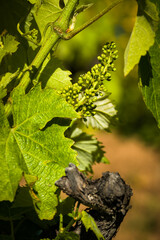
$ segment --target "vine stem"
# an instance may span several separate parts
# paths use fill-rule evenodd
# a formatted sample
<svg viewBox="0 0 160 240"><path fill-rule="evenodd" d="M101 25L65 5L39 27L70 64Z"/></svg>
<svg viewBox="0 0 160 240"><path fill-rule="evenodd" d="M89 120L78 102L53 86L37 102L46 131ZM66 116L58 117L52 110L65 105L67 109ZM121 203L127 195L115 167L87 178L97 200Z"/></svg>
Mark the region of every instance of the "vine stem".
<svg viewBox="0 0 160 240"><path fill-rule="evenodd" d="M78 201L74 214L74 218L72 219L71 220L66 227L65 226L64 232L69 230L72 226L73 224L79 220L79 211L78 213L79 207L81 203Z"/></svg>
<svg viewBox="0 0 160 240"><path fill-rule="evenodd" d="M11 234L12 240L15 240L14 232L14 228L12 219L10 220L11 230Z"/></svg>
<svg viewBox="0 0 160 240"><path fill-rule="evenodd" d="M79 220L80 220L81 216L80 214L79 216L79 211L78 213L79 207L81 203L78 201L74 214L74 216L68 224L64 229L62 232L60 230L60 235L59 233L55 239L56 240L60 240L61 236L61 233L64 233L68 231L69 231L69 230L72 226L73 224ZM60 216L60 222L62 220ZM62 213L61 215L63 216ZM61 222L60 225L62 224Z"/></svg>
<svg viewBox="0 0 160 240"><path fill-rule="evenodd" d="M10 209L8 208L10 218L9 222L10 221L11 237L12 238L10 239L15 240L14 232L14 228L13 221L11 215Z"/></svg>
<svg viewBox="0 0 160 240"><path fill-rule="evenodd" d="M59 231L62 232L63 232L63 214L61 212L59 217L60 217L59 227Z"/></svg>
<svg viewBox="0 0 160 240"><path fill-rule="evenodd" d="M47 56L51 50L57 42L61 37L57 32L53 31L52 30L46 41L41 47L39 51L34 59L28 69L24 74L19 85L24 87L24 89L26 89L31 80L30 76L30 72L37 72L40 67ZM75 8L79 1L80 0L69 0L62 13L57 20L53 23L54 27L60 28L59 29L63 32L65 32L67 29L69 25L69 22L73 12L74 12Z"/></svg>
<svg viewBox="0 0 160 240"><path fill-rule="evenodd" d="M63 37L65 40L68 40L72 38L80 32L85 29L93 23L99 19L112 9L119 4L125 1L126 0L119 0L115 1L112 3L107 7L95 16L89 20L89 21L85 23L81 26L72 32L67 34L64 34Z"/></svg>

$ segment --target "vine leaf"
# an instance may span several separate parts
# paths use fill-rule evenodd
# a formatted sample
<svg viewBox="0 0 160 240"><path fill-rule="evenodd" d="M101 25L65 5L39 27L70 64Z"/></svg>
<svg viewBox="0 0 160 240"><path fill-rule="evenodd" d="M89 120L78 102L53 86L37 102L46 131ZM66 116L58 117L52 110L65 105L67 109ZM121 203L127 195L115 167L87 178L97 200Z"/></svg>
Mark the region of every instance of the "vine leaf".
<svg viewBox="0 0 160 240"><path fill-rule="evenodd" d="M96 106L95 110L94 108L95 115L87 117L83 119L84 124L88 127L90 126L93 128L102 129L100 130L106 129L104 130L109 130L109 126L111 122L113 122L116 115L117 111L116 111L114 106L110 99L109 100L108 95L104 95L106 96L98 97L98 99L94 103Z"/></svg>
<svg viewBox="0 0 160 240"><path fill-rule="evenodd" d="M33 209L34 208L31 196L30 195L28 189L28 187L23 187L19 188L13 203L11 205L11 209L15 208L18 209L23 208L25 211L26 207L27 209L30 208L30 209L32 208Z"/></svg>
<svg viewBox="0 0 160 240"><path fill-rule="evenodd" d="M3 88L3 86L1 87L0 85L0 99L3 99L7 94L7 89Z"/></svg>
<svg viewBox="0 0 160 240"><path fill-rule="evenodd" d="M77 234L73 232L69 232L65 231L67 232L61 233L58 235L58 239L63 240L80 240L79 234L78 236ZM56 240L56 238L54 239Z"/></svg>
<svg viewBox="0 0 160 240"><path fill-rule="evenodd" d="M0 200L6 200L13 201L17 187L22 175L22 172L32 176L36 176L38 180L35 183L33 187L36 194L35 200L35 207L39 215L40 219L52 219L56 211L57 201L57 197L55 193L56 189L54 182L60 178L64 174L65 168L71 162L75 162L77 165L76 154L71 148L73 141L64 137L64 131L68 128L69 124L66 120L62 120L60 125L53 119L62 118L76 118L77 114L70 105L69 105L52 89L44 89L43 91L39 85L32 90L28 94L24 95L20 87L15 90L12 97L13 105L13 116L14 126L10 129L7 120L4 116L3 106L1 104L1 115L0 119L1 123L0 134L1 137L0 148L1 155L0 156L2 164L0 172L0 189L1 193Z"/></svg>
<svg viewBox="0 0 160 240"><path fill-rule="evenodd" d="M32 4L34 4L39 3L40 5L40 0L27 0Z"/></svg>
<svg viewBox="0 0 160 240"><path fill-rule="evenodd" d="M11 54L17 51L19 43L15 38L15 37L9 34L7 34L4 38L3 36L3 41L1 38L0 44L1 42L0 49L0 62L2 61L3 57L9 54Z"/></svg>
<svg viewBox="0 0 160 240"><path fill-rule="evenodd" d="M32 10L32 12L41 34L42 36L45 27L48 23L53 22L57 19L62 10L59 5L59 0L43 0L43 2L39 1L37 1Z"/></svg>
<svg viewBox="0 0 160 240"><path fill-rule="evenodd" d="M13 207L12 203L4 201L2 202L0 202L0 220L4 221L19 220L23 217L21 216L25 214L30 210L34 208L33 207L31 208L30 206L26 206L22 207L24 206L19 207L15 206ZM25 199L26 195L23 191L24 194L22 199L20 199L24 201L24 197ZM0 239L5 239L7 238L4 238L4 234L3 237L0 233ZM12 238L8 238L6 239L11 239Z"/></svg>
<svg viewBox="0 0 160 240"><path fill-rule="evenodd" d="M60 213L64 214L62 215L64 216L70 214L72 214L70 213L74 211L74 209L76 200L75 199L71 197L68 197L63 200L60 200L60 201L57 207L57 212L56 214L59 218Z"/></svg>
<svg viewBox="0 0 160 240"><path fill-rule="evenodd" d="M102 240L102 239L104 240L104 238L96 224L92 216L87 213L88 212L82 211L82 216L81 220L84 225L86 229L87 232L90 228L92 230L96 236L98 240Z"/></svg>
<svg viewBox="0 0 160 240"><path fill-rule="evenodd" d="M14 79L18 76L19 70L19 69L14 73L7 72L6 74L3 74L5 75L1 77L0 82L0 89L3 88L4 88Z"/></svg>
<svg viewBox="0 0 160 240"><path fill-rule="evenodd" d="M1 64L0 68L1 74L3 74L7 72L12 72L12 73L16 72L18 68L22 70L24 67L25 63L29 62L28 61L26 43L17 33L17 25L20 21L21 22L20 27L22 30L24 26L24 21L27 15L30 8L31 8L31 3L30 5L29 1L23 0L17 0L11 1L1 0L0 15L0 26L1 32L3 29L2 35L7 31L12 38L11 40L10 38L10 44L13 48L15 46L16 53L15 51L15 53L11 55L10 53L5 57L5 61ZM16 40L15 38L11 35L16 35ZM5 36L6 35L2 36L2 37L2 41ZM16 49L16 44L18 47L17 51ZM21 44L17 43L17 42L17 38L19 43Z"/></svg>
<svg viewBox="0 0 160 240"><path fill-rule="evenodd" d="M14 182L10 182L9 179L10 168L16 169L12 172L12 174L11 178L15 180L16 179L20 180L21 171L18 165L17 161L12 164L12 159L10 158L8 159L8 163L6 163L6 157L7 159L6 151L7 139L9 135L10 131L9 124L7 119L5 116L4 106L3 106L1 102L0 103L0 160L1 164L0 173L0 190L1 194L0 197L0 201L5 200L13 201L13 192L17 187L17 182L13 181ZM16 148L15 149L14 158L17 153ZM18 160L18 155L17 158Z"/></svg>
<svg viewBox="0 0 160 240"><path fill-rule="evenodd" d="M144 100L144 101L146 105L152 113L156 120L157 120L159 128L160 128L160 72L159 59L158 61L160 54L160 26L157 32L156 31L156 36L154 45L150 48L149 53L144 57L142 57L139 66L140 82L140 86Z"/></svg>
<svg viewBox="0 0 160 240"><path fill-rule="evenodd" d="M57 59L55 58L51 58L51 60L48 56L44 62L37 78L38 81L43 83L41 84L49 88L52 88L58 90L60 90L66 87L71 85L71 81L70 83L71 77L70 79L71 72L65 69L61 62Z"/></svg>
<svg viewBox="0 0 160 240"><path fill-rule="evenodd" d="M141 57L142 56L146 55L146 53L153 44L154 44L155 32L157 26L158 20L159 22L158 12L156 8L156 5L149 0L144 0L142 1L138 1L138 13L132 33L127 46L125 52L124 58L125 62L124 72L125 76L133 69L136 64L138 64Z"/></svg>
<svg viewBox="0 0 160 240"><path fill-rule="evenodd" d="M1 77L0 82L0 99L4 98L7 94L7 90L6 88L8 84L12 82L12 80L16 78L18 76L19 70L19 69L14 73L12 73L8 72Z"/></svg>
<svg viewBox="0 0 160 240"><path fill-rule="evenodd" d="M71 147L77 152L77 159L79 163L79 164L78 168L83 171L92 173L92 165L97 162L103 162L107 163L109 162L105 159L104 154L103 147L99 141L91 135L89 135L78 128L73 128L75 129L71 129L70 138L74 140L75 144Z"/></svg>

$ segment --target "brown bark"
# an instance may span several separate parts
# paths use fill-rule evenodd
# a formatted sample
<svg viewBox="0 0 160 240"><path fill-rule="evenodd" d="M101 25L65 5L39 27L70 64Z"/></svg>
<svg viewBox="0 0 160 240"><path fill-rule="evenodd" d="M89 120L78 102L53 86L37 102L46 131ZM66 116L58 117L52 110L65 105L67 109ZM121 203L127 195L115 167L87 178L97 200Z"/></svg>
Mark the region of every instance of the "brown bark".
<svg viewBox="0 0 160 240"><path fill-rule="evenodd" d="M102 177L98 179L94 180L89 179L85 177L82 173L78 171L77 167L73 164L69 164L69 167L66 168L66 176L64 176L55 183L60 189L64 192L90 208L87 211L94 219L106 240L111 240L115 235L122 221L130 207L130 199L132 195L132 191L129 185L126 184L124 180L120 177L119 173L107 172L103 173ZM76 227L75 231L80 234L81 239L85 240L92 239L92 240L97 239L94 234L90 231L86 232L84 228L81 223L78 223Z"/></svg>

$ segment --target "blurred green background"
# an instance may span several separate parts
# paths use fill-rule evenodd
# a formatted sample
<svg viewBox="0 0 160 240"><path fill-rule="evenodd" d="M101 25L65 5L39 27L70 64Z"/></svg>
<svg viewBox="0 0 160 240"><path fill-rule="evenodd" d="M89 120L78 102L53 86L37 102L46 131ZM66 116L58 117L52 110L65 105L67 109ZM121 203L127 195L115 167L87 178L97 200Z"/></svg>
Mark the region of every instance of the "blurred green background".
<svg viewBox="0 0 160 240"><path fill-rule="evenodd" d="M73 79L75 82L79 75L89 70L97 61L96 57L100 54L102 46L108 41L115 41L119 52L119 57L115 63L117 70L112 76L111 82L106 82L106 88L112 93L111 98L115 101L119 120L116 125L112 128L112 133L99 132L95 132L99 140L103 142L106 152L106 157L109 158L110 164L106 166L102 164L94 167L95 177L101 177L101 172L108 171L118 171L125 180L130 184L133 189L132 208L129 212L116 237L115 240L160 240L160 190L159 186L160 176L160 131L157 126L157 124L150 111L146 107L144 103L138 87L138 66L125 78L123 73L124 63L124 52L130 36L134 24L137 11L137 5L135 0L129 0L116 7L88 28L76 36L71 40L61 42L57 48L56 56L62 60L64 64L73 74ZM80 25L102 10L110 2L107 0L94 0L95 4L89 9L79 15L76 26ZM84 0L84 4L89 3L92 1Z"/></svg>

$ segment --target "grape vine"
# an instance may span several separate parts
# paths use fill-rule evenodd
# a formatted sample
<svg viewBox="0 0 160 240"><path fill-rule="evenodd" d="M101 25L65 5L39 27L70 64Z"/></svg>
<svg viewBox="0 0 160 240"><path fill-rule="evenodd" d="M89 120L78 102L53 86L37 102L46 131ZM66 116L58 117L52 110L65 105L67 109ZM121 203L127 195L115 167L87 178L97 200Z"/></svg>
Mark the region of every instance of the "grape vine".
<svg viewBox="0 0 160 240"><path fill-rule="evenodd" d="M110 213L116 212L113 198L109 199L98 186L104 186L107 194L115 190L115 198L119 197L125 200L123 186L113 187L114 179L101 177L99 185L97 181L90 181L84 174L92 173L92 164L97 163L109 163L105 157L102 144L94 137L86 133L82 127L82 123L93 128L108 130L117 115L113 102L109 99L110 94L107 88L106 82L111 80L112 72L116 71L114 63L118 56L115 42L107 43L103 46L101 55L97 57L98 62L87 73L80 75L75 83L71 82L70 71L66 70L52 54L61 40L69 40L101 17L124 0L115 0L109 4L100 12L80 26L76 26L76 19L80 13L89 8L93 4L82 5L80 0L15 0L9 1L1 0L0 28L0 140L0 161L1 165L0 172L0 224L3 228L0 232L0 239L23 239L25 234L30 233L29 228L33 230L35 234L27 238L37 240L41 239L46 240L52 239L57 240L84 239L82 234L90 229L98 240L105 238L96 224L93 217L85 211L79 212L80 202L92 208L91 202L96 194L103 193L98 203L105 203L104 208L112 211L106 212L109 216L104 222L105 227L107 220L112 234L105 233L108 240L115 234L119 226L111 217ZM156 32L153 26L157 24L159 20L160 4L158 0L144 0L145 6L136 0L141 16L137 15L137 21L127 49L125 62L126 68L125 73L127 74L145 53L149 50L150 58L143 57L140 62L141 84L141 89L147 104L160 125L159 77L158 53L160 54L159 43L160 27ZM64 179L69 171L68 178L71 183L70 192L74 189L79 194L78 198L68 192L69 197L62 200L60 196L60 187L56 184L59 179ZM81 221L86 229L76 233L72 228ZM119 208L120 198L117 202L118 215L124 214L124 202L122 202L122 209ZM87 189L88 193L84 197L87 201L81 201L79 197ZM51 229L52 234L46 233L46 226ZM138 42L140 51L136 51ZM21 228L25 230L22 237ZM121 189L122 196L117 189ZM103 205L100 205L100 214ZM97 188L93 187L96 182ZM145 27L146 31L141 31ZM138 33L143 33L140 37ZM103 185L101 180L105 180ZM114 223L110 224L112 219ZM150 72L146 73L149 68ZM32 229L35 224L36 228Z"/></svg>
<svg viewBox="0 0 160 240"><path fill-rule="evenodd" d="M104 80L110 81L111 79L111 72L116 70L115 65L114 67L114 62L118 57L117 52L118 54L118 50L116 50L116 44L114 42L108 43L107 43L103 46L101 55L97 57L99 63L93 66L90 71L87 72L87 73L80 76L77 83L76 83L71 86L65 88L60 92L69 104L73 105L74 109L80 114L81 118L85 119L87 117L94 116L96 113L95 109L97 108L96 101L101 97L107 97L111 94L107 92L107 91L104 85Z"/></svg>

